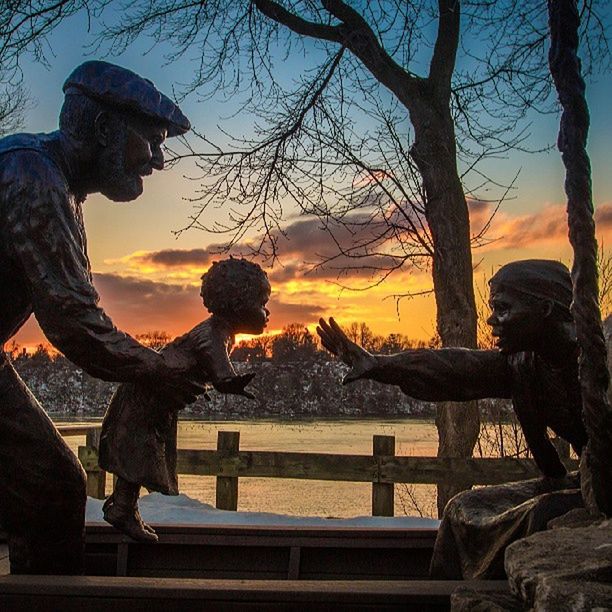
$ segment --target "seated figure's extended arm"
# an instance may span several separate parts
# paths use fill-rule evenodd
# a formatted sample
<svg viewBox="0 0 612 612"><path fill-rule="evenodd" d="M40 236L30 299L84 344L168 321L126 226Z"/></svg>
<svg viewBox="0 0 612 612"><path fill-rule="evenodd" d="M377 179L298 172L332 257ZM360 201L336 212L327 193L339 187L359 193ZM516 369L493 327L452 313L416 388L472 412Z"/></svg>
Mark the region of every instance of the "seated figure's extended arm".
<svg viewBox="0 0 612 612"><path fill-rule="evenodd" d="M382 383L399 385L404 393L418 399L429 401L464 401L488 397L505 398L511 397L512 388L511 374L506 357L498 351L473 350L460 348L408 350L394 355L373 355L349 339L340 326L331 318L328 322L321 318L317 330L324 347L352 368L344 380L345 384L361 378L369 378Z"/></svg>
<svg viewBox="0 0 612 612"><path fill-rule="evenodd" d="M157 369L163 367L162 358L158 353L144 347L128 335L117 330L110 319L98 305L99 297L92 284L92 277L87 257L80 206L74 202L52 163L41 155L27 151L11 156L11 162L27 167L28 173L13 172L11 183L3 186L3 197L9 205L4 223L10 242L11 257L22 273L38 321L49 340L71 360L95 376L106 380L129 381L154 374Z"/></svg>
<svg viewBox="0 0 612 612"><path fill-rule="evenodd" d="M459 348L444 348L440 349L419 349L409 350L393 355L375 355L376 364L365 376L382 383L399 385L403 392L417 399L428 401L463 401L485 398L511 398L511 376L505 356L495 350L478 350Z"/></svg>

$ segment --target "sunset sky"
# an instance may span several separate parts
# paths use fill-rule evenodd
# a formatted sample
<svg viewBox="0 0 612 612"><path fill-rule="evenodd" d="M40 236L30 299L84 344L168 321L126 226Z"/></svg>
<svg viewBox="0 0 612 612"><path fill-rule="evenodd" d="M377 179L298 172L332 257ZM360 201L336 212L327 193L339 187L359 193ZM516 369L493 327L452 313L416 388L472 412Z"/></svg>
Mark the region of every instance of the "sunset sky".
<svg viewBox="0 0 612 612"><path fill-rule="evenodd" d="M172 232L185 226L193 205L185 199L193 196L198 184L185 178L193 174L193 166L183 163L146 179L144 194L133 203L115 204L98 195L90 196L84 206L90 258L102 304L119 328L133 335L160 329L174 335L184 332L206 316L199 297L199 277L218 256L213 254L220 237L192 229L177 236ZM416 339L429 339L435 332L434 299L430 296L402 300L397 308L393 294L422 291L432 286L427 271L398 272L383 284L364 292L340 287L364 288L370 281L362 274L348 274L338 278L336 270L310 271L314 253L330 253L333 246L317 220L287 214L286 237L279 241L281 260L267 270L273 287L269 331L277 331L290 322L302 322L312 327L319 317L333 315L341 322L364 321L378 334L397 332ZM473 252L476 285L484 288L484 281L499 265L511 260L531 257L560 259L570 265L571 253L567 239L562 163L555 148L547 152L532 154L517 152L489 163L489 170L506 181L520 170L515 189L498 212L487 235L489 243ZM30 60L23 63L24 80L33 101L26 113L23 132L48 132L57 129L57 117L63 100L62 83L75 66L84 60L100 57L84 46L88 41L84 16L70 18L49 37L48 67ZM592 165L598 237L606 247L612 240L612 127L610 115L612 80L609 73L588 84L587 93L591 111L589 149ZM160 90L169 93L190 79L193 64L190 57L164 66L163 47L151 47L145 40L139 40L120 56L108 59L153 80ZM221 119L231 114L226 106L214 100L204 102L192 94L180 106L199 132L214 133ZM533 114L532 143L542 148L555 142L559 116ZM476 235L495 205L475 201L470 204L472 233ZM34 345L44 339L32 317L15 339L21 344ZM233 129L240 129L242 117L233 117ZM227 212L222 209L214 212L221 221Z"/></svg>

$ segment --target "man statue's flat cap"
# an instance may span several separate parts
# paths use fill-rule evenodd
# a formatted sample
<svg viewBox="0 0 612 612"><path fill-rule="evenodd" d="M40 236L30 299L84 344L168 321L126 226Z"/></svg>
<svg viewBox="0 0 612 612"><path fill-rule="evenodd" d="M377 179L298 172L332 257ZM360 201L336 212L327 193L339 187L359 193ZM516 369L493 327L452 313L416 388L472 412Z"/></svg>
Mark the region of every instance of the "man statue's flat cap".
<svg viewBox="0 0 612 612"><path fill-rule="evenodd" d="M190 129L190 122L183 114L178 106L156 88L152 82L125 68L103 61L96 60L83 63L74 70L64 83L63 90L66 95L73 93L82 93L110 107L124 109L151 117L167 124L168 133L169 137L183 134Z"/></svg>

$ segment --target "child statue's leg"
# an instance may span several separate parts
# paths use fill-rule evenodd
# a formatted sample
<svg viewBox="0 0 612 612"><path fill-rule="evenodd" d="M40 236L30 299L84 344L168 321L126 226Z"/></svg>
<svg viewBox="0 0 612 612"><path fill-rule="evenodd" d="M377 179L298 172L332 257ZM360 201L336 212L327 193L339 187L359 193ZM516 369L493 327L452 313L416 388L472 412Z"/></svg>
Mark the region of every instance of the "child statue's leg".
<svg viewBox="0 0 612 612"><path fill-rule="evenodd" d="M103 507L104 519L109 523L127 535L138 541L145 542L158 542L158 537L153 529L143 521L139 512L137 503L141 485L128 482L120 477L118 477L113 492L106 501Z"/></svg>

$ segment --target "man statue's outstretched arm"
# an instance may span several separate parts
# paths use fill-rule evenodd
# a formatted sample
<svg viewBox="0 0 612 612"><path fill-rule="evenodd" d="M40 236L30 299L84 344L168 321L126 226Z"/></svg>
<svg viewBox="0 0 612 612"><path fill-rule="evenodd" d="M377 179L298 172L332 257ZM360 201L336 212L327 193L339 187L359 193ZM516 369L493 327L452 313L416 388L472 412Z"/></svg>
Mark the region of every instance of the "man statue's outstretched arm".
<svg viewBox="0 0 612 612"><path fill-rule="evenodd" d="M96 377L114 381L154 380L188 390L187 397L191 402L199 388L182 379L183 369L180 363L167 363L162 355L143 346L130 336L118 330L99 305L99 297L93 286L89 263L85 253L83 229L77 219L80 215L51 163L37 154L28 152L27 160L30 164L28 176L16 180L5 189L5 196L16 205L9 208L6 222L10 228L12 256L20 268L30 292L34 313L47 338L72 361Z"/></svg>

